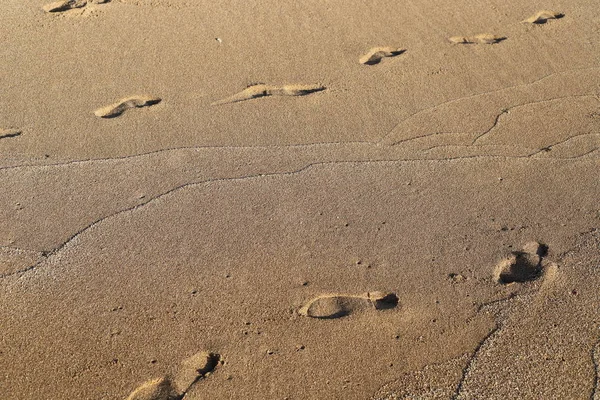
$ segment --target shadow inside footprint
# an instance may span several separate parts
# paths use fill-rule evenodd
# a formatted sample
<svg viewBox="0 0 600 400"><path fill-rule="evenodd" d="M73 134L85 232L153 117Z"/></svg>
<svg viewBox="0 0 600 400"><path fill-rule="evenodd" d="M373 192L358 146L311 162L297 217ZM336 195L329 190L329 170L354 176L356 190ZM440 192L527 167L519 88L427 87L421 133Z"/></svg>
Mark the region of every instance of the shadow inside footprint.
<svg viewBox="0 0 600 400"><path fill-rule="evenodd" d="M525 245L521 251L512 252L511 255L501 261L496 267L494 271L495 280L501 284L507 284L515 282L525 282L537 279L542 274L542 258L547 254L547 246L534 242L530 242Z"/></svg>
<svg viewBox="0 0 600 400"><path fill-rule="evenodd" d="M314 298L299 310L299 314L308 317L322 319L333 319L343 317L362 310L371 309L381 310L395 308L398 304L398 298L394 293L373 292L362 295L324 295Z"/></svg>
<svg viewBox="0 0 600 400"><path fill-rule="evenodd" d="M20 136L22 132L20 130L10 129L0 129L0 139L6 138L10 138Z"/></svg>

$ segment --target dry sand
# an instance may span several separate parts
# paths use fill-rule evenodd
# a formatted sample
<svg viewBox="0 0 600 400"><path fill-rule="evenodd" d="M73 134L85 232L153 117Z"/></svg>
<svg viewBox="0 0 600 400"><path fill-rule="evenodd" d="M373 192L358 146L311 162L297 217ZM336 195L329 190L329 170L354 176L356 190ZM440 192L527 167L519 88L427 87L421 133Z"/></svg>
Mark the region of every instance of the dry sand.
<svg viewBox="0 0 600 400"><path fill-rule="evenodd" d="M600 4L596 1L398 1L218 2L167 0L69 0L56 2L4 0L0 17L0 304L0 393L7 399L360 399L600 399L600 39Z"/></svg>

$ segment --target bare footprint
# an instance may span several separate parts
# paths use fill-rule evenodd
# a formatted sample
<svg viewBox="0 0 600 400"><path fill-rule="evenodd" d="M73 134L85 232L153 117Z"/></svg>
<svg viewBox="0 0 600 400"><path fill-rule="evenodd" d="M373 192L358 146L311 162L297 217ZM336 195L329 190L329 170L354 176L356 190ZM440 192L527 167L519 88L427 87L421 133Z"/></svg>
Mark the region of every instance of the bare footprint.
<svg viewBox="0 0 600 400"><path fill-rule="evenodd" d="M407 50L403 49L390 47L375 47L370 49L367 53L360 58L359 61L361 64L370 65L374 65L379 63L383 58L388 57L393 57L402 54Z"/></svg>
<svg viewBox="0 0 600 400"><path fill-rule="evenodd" d="M151 380L144 383L138 387L128 396L126 400L176 400L184 398L189 389L198 381L214 370L220 360L220 356L216 354L205 352L200 352L182 361L174 377L167 376Z"/></svg>
<svg viewBox="0 0 600 400"><path fill-rule="evenodd" d="M185 394L195 382L202 378L207 374L213 371L217 366L220 360L220 356L213 353L203 352L199 352L182 361L176 374L173 380L174 387L177 393L181 395Z"/></svg>
<svg viewBox="0 0 600 400"><path fill-rule="evenodd" d="M230 97L212 103L211 105L218 105L238 102L266 96L302 96L325 90L325 87L321 85L304 85L298 84L277 86L260 84L256 84L248 87L242 91Z"/></svg>
<svg viewBox="0 0 600 400"><path fill-rule="evenodd" d="M538 12L529 18L521 22L524 23L541 24L547 23L546 22L551 19L558 19L563 18L564 14L552 11L547 10L543 10Z"/></svg>
<svg viewBox="0 0 600 400"><path fill-rule="evenodd" d="M507 284L515 282L524 282L533 280L539 277L542 272L542 257L546 255L547 247L536 242L529 242L523 247L522 251L515 251L509 256L498 263L494 270L494 280L499 283L503 284Z"/></svg>
<svg viewBox="0 0 600 400"><path fill-rule="evenodd" d="M0 129L0 139L7 138L15 137L20 136L22 132L20 130L12 129Z"/></svg>
<svg viewBox="0 0 600 400"><path fill-rule="evenodd" d="M73 9L85 7L89 3L97 4L101 4L109 2L111 0L61 0L51 3L47 4L42 7L44 11L51 13L58 12L62 12L67 11Z"/></svg>
<svg viewBox="0 0 600 400"><path fill-rule="evenodd" d="M498 43L506 39L506 37L499 36L483 33L485 34L480 34L473 36L466 37L458 36L449 37L449 41L454 44L493 44Z"/></svg>
<svg viewBox="0 0 600 400"><path fill-rule="evenodd" d="M162 377L145 382L133 391L125 400L170 400L178 397L178 395L173 387L171 380L166 377Z"/></svg>
<svg viewBox="0 0 600 400"><path fill-rule="evenodd" d="M141 96L133 96L122 99L115 103L108 106L97 109L94 113L97 116L103 118L113 118L119 116L128 109L133 108L137 108L154 105L159 103L161 99L156 97L143 95Z"/></svg>
<svg viewBox="0 0 600 400"><path fill-rule="evenodd" d="M398 297L393 293L375 292L371 292L363 295L342 295L336 294L319 296L311 300L298 311L300 315L313 318L330 319L342 317L358 311L369 309L377 309L375 310L387 309L396 307L398 303Z"/></svg>

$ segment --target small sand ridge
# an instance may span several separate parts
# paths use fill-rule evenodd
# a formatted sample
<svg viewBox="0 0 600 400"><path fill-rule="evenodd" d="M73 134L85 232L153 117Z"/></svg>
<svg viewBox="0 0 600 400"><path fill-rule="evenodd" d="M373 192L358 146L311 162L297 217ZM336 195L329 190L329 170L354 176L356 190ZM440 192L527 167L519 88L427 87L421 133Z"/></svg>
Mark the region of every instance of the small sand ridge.
<svg viewBox="0 0 600 400"><path fill-rule="evenodd" d="M126 400L175 400L182 399L185 395L195 383L213 371L217 366L221 358L218 354L201 351L182 361L174 377L166 376L150 380L140 385L128 396Z"/></svg>
<svg viewBox="0 0 600 400"><path fill-rule="evenodd" d="M261 84L256 84L248 87L235 95L229 97L212 103L211 105L218 105L238 102L262 97L273 96L302 96L321 91L326 89L324 86L316 84L295 84L278 86Z"/></svg>
<svg viewBox="0 0 600 400"><path fill-rule="evenodd" d="M299 309L298 313L303 316L314 318L327 319L339 318L360 311L370 309L380 310L393 308L398 305L398 298L395 293L377 292L371 292L361 295L345 295L337 294L321 295L311 300L305 305Z"/></svg>
<svg viewBox="0 0 600 400"><path fill-rule="evenodd" d="M122 99L108 106L97 109L94 113L97 116L103 118L112 118L117 117L127 110L133 108L139 108L158 104L161 100L161 98L145 95L141 95L139 96L133 96Z"/></svg>
<svg viewBox="0 0 600 400"><path fill-rule="evenodd" d="M482 33L484 34L479 34L472 36L454 36L449 38L449 41L454 44L492 44L499 43L507 38L503 36L492 35L494 34Z"/></svg>
<svg viewBox="0 0 600 400"><path fill-rule="evenodd" d="M554 11L544 10L536 13L532 16L521 22L524 23L539 24L545 24L548 20L555 19L559 19L565 16L563 13L556 12Z"/></svg>
<svg viewBox="0 0 600 400"><path fill-rule="evenodd" d="M394 57L401 54L407 50L401 48L387 47L374 47L369 50L366 54L360 57L359 63L366 65L374 65L380 63L383 58L390 57Z"/></svg>

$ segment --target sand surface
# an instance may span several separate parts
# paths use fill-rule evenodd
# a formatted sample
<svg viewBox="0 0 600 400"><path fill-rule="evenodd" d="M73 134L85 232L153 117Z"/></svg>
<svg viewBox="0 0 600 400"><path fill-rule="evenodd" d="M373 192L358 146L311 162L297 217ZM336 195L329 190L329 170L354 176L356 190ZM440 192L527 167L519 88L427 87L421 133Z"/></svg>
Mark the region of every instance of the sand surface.
<svg viewBox="0 0 600 400"><path fill-rule="evenodd" d="M600 399L600 4L595 0L566 1L484 0L316 1L67 0L58 2L3 0L0 18L0 392L8 399L363 399Z"/></svg>

